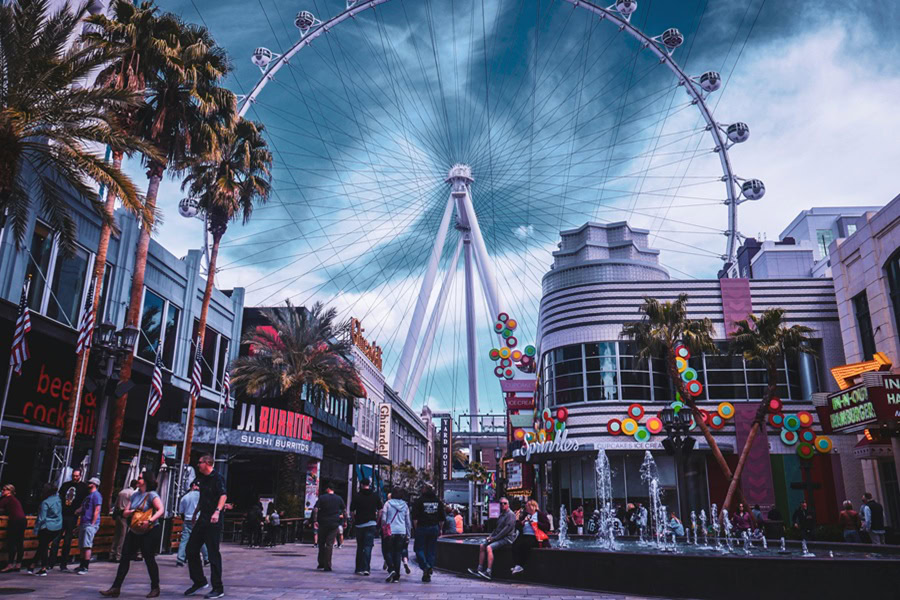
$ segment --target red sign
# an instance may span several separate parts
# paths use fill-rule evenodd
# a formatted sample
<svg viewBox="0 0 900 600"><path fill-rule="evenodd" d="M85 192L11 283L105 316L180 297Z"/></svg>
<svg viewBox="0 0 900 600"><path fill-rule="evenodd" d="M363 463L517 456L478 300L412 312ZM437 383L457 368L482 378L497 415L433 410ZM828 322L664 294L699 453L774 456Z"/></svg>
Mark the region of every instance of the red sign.
<svg viewBox="0 0 900 600"><path fill-rule="evenodd" d="M270 434L296 438L308 441L312 439L312 417L292 411L253 404L242 403L239 410L240 420L236 428L241 431Z"/></svg>
<svg viewBox="0 0 900 600"><path fill-rule="evenodd" d="M510 396L508 395L506 399L507 408L512 411L525 410L530 410L534 409L534 401L533 397L523 396Z"/></svg>

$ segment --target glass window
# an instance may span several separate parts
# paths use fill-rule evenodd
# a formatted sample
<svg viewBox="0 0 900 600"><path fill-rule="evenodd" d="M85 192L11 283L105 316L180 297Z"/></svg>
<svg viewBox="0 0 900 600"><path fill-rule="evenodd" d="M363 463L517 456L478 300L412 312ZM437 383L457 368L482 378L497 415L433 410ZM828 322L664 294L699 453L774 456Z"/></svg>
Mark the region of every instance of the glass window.
<svg viewBox="0 0 900 600"><path fill-rule="evenodd" d="M45 277L49 277L50 268L53 249L53 237L49 228L37 221L34 231L30 248L30 254L28 263L27 274L31 276L31 282L28 297L29 308L39 313L43 313L43 300L46 287Z"/></svg>
<svg viewBox="0 0 900 600"><path fill-rule="evenodd" d="M202 385L217 390L221 390L221 380L224 375L222 370L224 363L223 355L226 351L229 339L207 325L205 332L202 354L201 377ZM195 346L199 324L199 320L195 319L193 326L191 350L188 371L193 370L193 361L196 353ZM319 404L320 408L333 413L331 398L325 397Z"/></svg>
<svg viewBox="0 0 900 600"><path fill-rule="evenodd" d="M171 369L173 368L175 356L175 352L177 340L177 334L180 310L169 302L168 307L166 322L164 330L163 357L165 365Z"/></svg>
<svg viewBox="0 0 900 600"><path fill-rule="evenodd" d="M857 230L857 226L858 225L850 223L852 224L847 224L846 228L847 232L847 237L852 236Z"/></svg>
<svg viewBox="0 0 900 600"><path fill-rule="evenodd" d="M53 269L51 290L52 294L47 306L46 315L52 319L78 327L85 285L91 257L90 253L79 247L75 247L72 253L68 255L59 252Z"/></svg>
<svg viewBox="0 0 900 600"><path fill-rule="evenodd" d="M138 350L137 355L146 360L153 362L161 337L163 317L165 306L165 300L150 290L145 289L140 325L141 331L137 346Z"/></svg>
<svg viewBox="0 0 900 600"><path fill-rule="evenodd" d="M828 256L828 248L834 239L834 235L831 229L819 229L816 233L817 242L821 256L823 258Z"/></svg>
<svg viewBox="0 0 900 600"><path fill-rule="evenodd" d="M867 293L864 291L852 299L856 318L862 354L862 360L869 360L876 351L876 348L867 298Z"/></svg>
<svg viewBox="0 0 900 600"><path fill-rule="evenodd" d="M107 304L109 296L108 292L112 279L113 266L107 262L104 271L103 282L101 292L100 300L97 311L97 323L104 323L107 319L108 309Z"/></svg>
<svg viewBox="0 0 900 600"><path fill-rule="evenodd" d="M890 297L892 302L895 321L895 330L900 328L900 252L897 252L888 262L886 266Z"/></svg>

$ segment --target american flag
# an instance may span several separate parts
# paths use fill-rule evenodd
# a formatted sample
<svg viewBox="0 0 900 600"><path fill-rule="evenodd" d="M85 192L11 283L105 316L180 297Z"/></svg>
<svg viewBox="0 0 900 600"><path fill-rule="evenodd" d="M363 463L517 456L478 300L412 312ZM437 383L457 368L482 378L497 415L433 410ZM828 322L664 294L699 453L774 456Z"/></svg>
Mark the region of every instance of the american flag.
<svg viewBox="0 0 900 600"><path fill-rule="evenodd" d="M202 349L199 334L196 339L196 350L195 359L192 371L191 385L190 392L192 396L199 399L201 394L202 384Z"/></svg>
<svg viewBox="0 0 900 600"><path fill-rule="evenodd" d="M164 366L160 352L157 352L154 370L151 379L150 390L148 404L148 411L150 416L154 416L160 407L163 394L162 387L162 370Z"/></svg>
<svg viewBox="0 0 900 600"><path fill-rule="evenodd" d="M222 386L224 401L224 407L227 409L233 408L231 403L230 390L230 372L226 369L224 373Z"/></svg>
<svg viewBox="0 0 900 600"><path fill-rule="evenodd" d="M10 366L17 375L21 375L22 370L22 366L29 357L29 352L25 334L31 331L31 324L30 313L27 303L27 293L30 280L26 280L22 293L16 320L10 358Z"/></svg>
<svg viewBox="0 0 900 600"><path fill-rule="evenodd" d="M94 322L93 299L96 281L92 280L82 316L79 329L79 333L76 344L76 355L91 347L92 336L94 327Z"/></svg>

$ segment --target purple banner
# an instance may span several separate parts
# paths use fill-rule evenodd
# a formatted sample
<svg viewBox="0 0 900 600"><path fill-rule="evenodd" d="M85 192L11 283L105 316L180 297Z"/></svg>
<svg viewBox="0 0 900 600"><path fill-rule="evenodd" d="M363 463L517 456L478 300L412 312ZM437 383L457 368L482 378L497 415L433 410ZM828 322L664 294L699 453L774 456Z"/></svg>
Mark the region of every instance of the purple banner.
<svg viewBox="0 0 900 600"><path fill-rule="evenodd" d="M774 505L775 501L773 480L766 426L764 422L755 438L741 476L741 484L746 500L751 506L755 504L766 505ZM735 404L735 411L736 453L741 452L748 437L757 408L756 402L745 405Z"/></svg>
<svg viewBox="0 0 900 600"><path fill-rule="evenodd" d="M752 312L752 303L749 283L749 279L730 279L724 278L719 280L722 297L725 331L726 335L730 336L735 330L735 322L741 320L747 319Z"/></svg>

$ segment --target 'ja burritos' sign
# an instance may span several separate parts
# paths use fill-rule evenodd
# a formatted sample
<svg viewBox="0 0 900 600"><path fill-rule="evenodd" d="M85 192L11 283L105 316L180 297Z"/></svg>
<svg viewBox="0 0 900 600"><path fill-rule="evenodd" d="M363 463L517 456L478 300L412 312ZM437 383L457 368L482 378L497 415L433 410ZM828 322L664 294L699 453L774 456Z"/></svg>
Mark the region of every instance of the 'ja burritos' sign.
<svg viewBox="0 0 900 600"><path fill-rule="evenodd" d="M580 446L578 441L569 441L567 438L568 434L568 430L563 430L563 432L552 441L528 443L524 448L517 449L513 452L513 456L524 456L526 462L530 462L534 455L547 454L553 454L571 452L577 452Z"/></svg>

